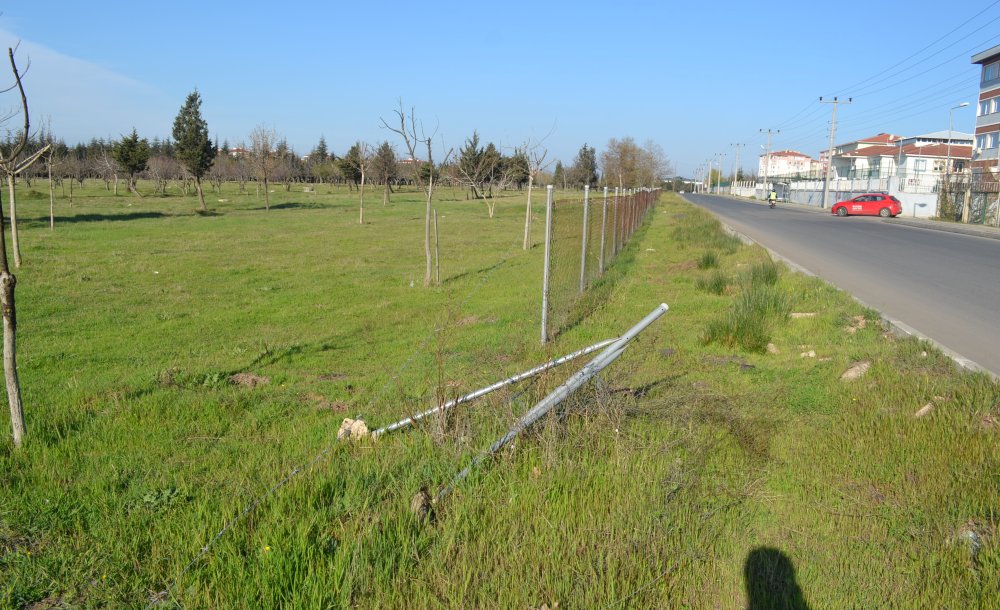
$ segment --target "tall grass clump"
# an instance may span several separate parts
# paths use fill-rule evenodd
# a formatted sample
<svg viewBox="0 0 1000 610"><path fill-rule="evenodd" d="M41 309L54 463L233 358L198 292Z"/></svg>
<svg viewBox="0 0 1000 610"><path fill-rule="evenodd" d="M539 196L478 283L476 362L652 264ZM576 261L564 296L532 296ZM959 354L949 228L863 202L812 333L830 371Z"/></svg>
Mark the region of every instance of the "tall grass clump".
<svg viewBox="0 0 1000 610"><path fill-rule="evenodd" d="M719 263L717 254L713 251L707 251L698 259L697 265L699 269L709 269L718 267L718 263Z"/></svg>
<svg viewBox="0 0 1000 610"><path fill-rule="evenodd" d="M742 242L736 237L725 232L721 224L716 218L701 210L694 210L684 216L684 222L676 226L672 232L673 240L683 245L693 244L719 250L726 254L733 254L742 246Z"/></svg>
<svg viewBox="0 0 1000 610"><path fill-rule="evenodd" d="M747 276L746 281L751 285L764 285L773 286L777 284L779 277L779 270L778 265L774 262L769 260L763 262L757 263L752 266Z"/></svg>
<svg viewBox="0 0 1000 610"><path fill-rule="evenodd" d="M755 265L734 301L730 310L724 319L711 321L708 325L703 339L705 343L718 343L732 347L738 347L751 352L763 352L766 348L776 323L786 319L791 308L789 296L777 283L777 268L772 262L773 276L767 265ZM755 274L760 277L759 281L754 281Z"/></svg>
<svg viewBox="0 0 1000 610"><path fill-rule="evenodd" d="M706 277L701 277L696 280L696 285L698 289L717 295L722 295L725 291L729 283L727 275L721 271L717 271Z"/></svg>

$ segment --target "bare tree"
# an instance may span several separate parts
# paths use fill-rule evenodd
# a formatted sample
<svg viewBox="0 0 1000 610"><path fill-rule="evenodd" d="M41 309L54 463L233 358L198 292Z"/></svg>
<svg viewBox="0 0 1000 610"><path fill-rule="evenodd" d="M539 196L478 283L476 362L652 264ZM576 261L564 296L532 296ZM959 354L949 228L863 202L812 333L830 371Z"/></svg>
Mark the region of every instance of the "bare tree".
<svg viewBox="0 0 1000 610"><path fill-rule="evenodd" d="M0 209L0 310L2 314L3 336L3 359L4 373L12 424L14 446L20 448L25 432L22 402L16 363L16 320L15 297L16 278L9 270L3 224L2 206ZM27 98L23 88L21 77L15 62L13 49L8 47L8 56L15 83L10 89L16 88L20 96L21 108L23 115L23 128L17 141L10 150L0 154L0 167L7 176L10 193L14 192L13 180L16 175L26 169L48 150L49 146L44 146L34 154L19 162L18 158L27 143L30 126ZM11 202L12 220L14 209L13 198ZM12 237L15 235L12 223Z"/></svg>
<svg viewBox="0 0 1000 610"><path fill-rule="evenodd" d="M358 140L351 148L345 157L341 159L345 167L359 179L359 224L364 224L364 191L367 175L370 172L373 161L373 149L368 143Z"/></svg>
<svg viewBox="0 0 1000 610"><path fill-rule="evenodd" d="M11 244L15 267L20 267L22 263L19 245L16 209L16 177L29 168L45 154L52 146L47 143L23 159L19 158L30 138L28 130L29 126L26 100L21 83L21 77L17 70L12 48L8 48L8 53L12 69L15 76L16 84L6 90L17 88L21 94L24 119L25 123L23 129L11 143L9 150L5 150L0 162L0 167L5 175L8 188L11 231ZM4 119L11 119L16 114L11 114Z"/></svg>
<svg viewBox="0 0 1000 610"><path fill-rule="evenodd" d="M475 197L483 200L487 207L488 215L491 219L495 216L496 200L496 190L506 188L510 181L505 171L502 156L496 146L490 143L485 147L479 147L479 138L478 133L474 132L472 137L468 139L459 154L457 162L453 167L453 180L471 190Z"/></svg>
<svg viewBox="0 0 1000 610"><path fill-rule="evenodd" d="M525 144L522 150L528 156L529 162L526 211L523 244L523 250L531 249L532 194L534 182L540 173L552 163L545 160L548 154L547 150L542 144L544 140L532 143L530 141Z"/></svg>
<svg viewBox="0 0 1000 610"><path fill-rule="evenodd" d="M416 150L419 145L426 145L427 159L425 166L427 170L424 245L426 266L425 271L424 286L430 286L433 280L433 260L431 244L431 231L433 212L432 204L434 188L434 180L435 168L433 157L432 140L436 132L428 136L421 123L419 133L413 107L407 115L400 99L398 109L394 110L399 123L399 127L395 127L387 123L384 118L380 119L383 126L397 134L403 139L409 157L413 162L413 170L414 182L420 186L424 185L422 168L417 160ZM445 154L443 163L447 163L450 152Z"/></svg>
<svg viewBox="0 0 1000 610"><path fill-rule="evenodd" d="M250 152L253 169L258 181L257 186L258 198L261 185L263 185L265 200L265 209L269 211L269 203L268 182L278 160L272 152L278 138L275 131L262 125L257 125L250 134Z"/></svg>

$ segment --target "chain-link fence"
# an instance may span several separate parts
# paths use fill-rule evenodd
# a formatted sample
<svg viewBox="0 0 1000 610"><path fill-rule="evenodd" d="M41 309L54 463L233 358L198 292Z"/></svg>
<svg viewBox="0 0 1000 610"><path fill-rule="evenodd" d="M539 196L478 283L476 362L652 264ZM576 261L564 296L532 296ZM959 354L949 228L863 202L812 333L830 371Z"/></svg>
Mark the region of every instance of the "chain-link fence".
<svg viewBox="0 0 1000 610"><path fill-rule="evenodd" d="M550 185L547 192L545 259L543 286L542 343L546 342L579 319L581 314L577 306L581 297L593 283L602 277L658 200L660 189L615 189L611 191L606 187L599 191L585 187L583 196L554 200L553 189Z"/></svg>

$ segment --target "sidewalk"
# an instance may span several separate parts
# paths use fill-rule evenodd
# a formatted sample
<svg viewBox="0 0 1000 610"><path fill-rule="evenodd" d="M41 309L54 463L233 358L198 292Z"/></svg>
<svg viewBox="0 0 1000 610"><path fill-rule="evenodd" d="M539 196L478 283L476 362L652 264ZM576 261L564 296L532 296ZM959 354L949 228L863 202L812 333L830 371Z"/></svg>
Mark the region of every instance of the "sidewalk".
<svg viewBox="0 0 1000 610"><path fill-rule="evenodd" d="M884 219L885 222L926 229L957 233L1000 240L1000 228L989 226L964 224L933 219L929 219L896 217ZM781 207L813 212L830 214L829 211L815 206L783 201L779 201L777 205ZM766 201L726 194L720 196L744 202L762 205L767 205Z"/></svg>

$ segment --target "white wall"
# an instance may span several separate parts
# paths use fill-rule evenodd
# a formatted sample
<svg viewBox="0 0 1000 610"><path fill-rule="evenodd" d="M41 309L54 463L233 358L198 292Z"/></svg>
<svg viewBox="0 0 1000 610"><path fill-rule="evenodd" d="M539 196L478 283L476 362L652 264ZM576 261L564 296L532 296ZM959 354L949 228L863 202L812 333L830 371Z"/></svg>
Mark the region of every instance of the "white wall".
<svg viewBox="0 0 1000 610"><path fill-rule="evenodd" d="M901 201L903 209L900 217L930 218L937 215L938 193L914 193L899 190L897 177L890 178L853 179L837 179L831 181L828 197L828 208L838 202L869 192L885 192L896 197ZM818 207L822 206L823 180L791 182L788 200L794 203ZM762 183L737 183L733 194L765 200L767 194Z"/></svg>

